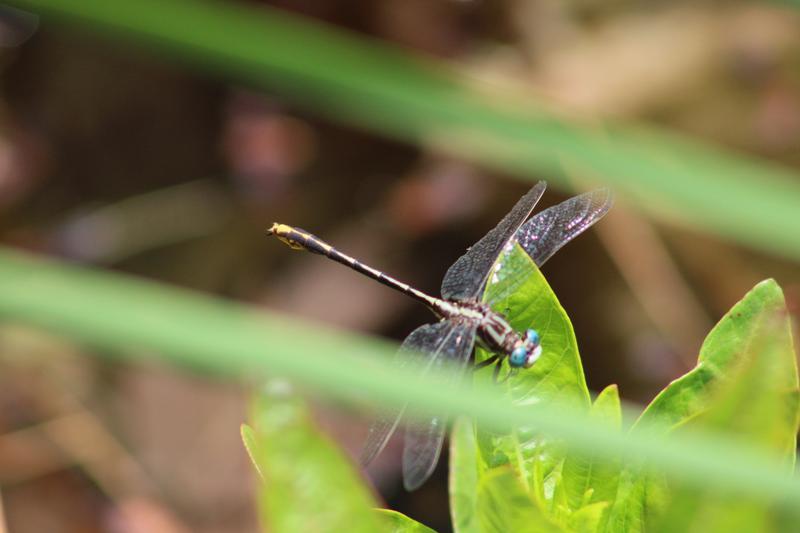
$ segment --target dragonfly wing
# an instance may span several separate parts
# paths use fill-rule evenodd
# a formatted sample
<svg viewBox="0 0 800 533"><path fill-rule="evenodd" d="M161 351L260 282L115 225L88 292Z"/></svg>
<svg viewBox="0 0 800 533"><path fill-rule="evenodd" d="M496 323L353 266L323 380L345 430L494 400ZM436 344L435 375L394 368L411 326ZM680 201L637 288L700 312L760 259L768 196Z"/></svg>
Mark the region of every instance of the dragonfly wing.
<svg viewBox="0 0 800 533"><path fill-rule="evenodd" d="M465 300L477 298L483 287L493 264L506 245L514 236L522 224L526 220L541 197L546 187L546 183L542 181L538 183L525 195L521 198L510 212L501 220L499 224L476 243L447 270L442 283L441 292L443 298L451 300Z"/></svg>
<svg viewBox="0 0 800 533"><path fill-rule="evenodd" d="M438 415L410 422L406 428L403 455L403 477L405 489L411 491L421 486L430 476L437 465L446 431L448 417L444 415ZM437 370L446 364L454 365L458 368L448 377L454 383L460 383L470 358L475 338L475 326L468 324L458 324L453 326L447 338L439 347L439 355L431 365Z"/></svg>
<svg viewBox="0 0 800 533"><path fill-rule="evenodd" d="M549 208L539 213L523 225L516 234L515 238L536 264L540 267L563 246L591 226L605 215L613 204L613 196L610 190L604 188L576 196Z"/></svg>
<svg viewBox="0 0 800 533"><path fill-rule="evenodd" d="M515 271L514 262L507 259L514 249L513 244L518 242L537 266L541 267L551 256L567 243L599 220L610 208L613 202L611 193L606 189L600 189L568 199L537 214L523 225L501 254L491 271L490 283L495 284L492 300L486 302L491 306L513 294L529 278Z"/></svg>
<svg viewBox="0 0 800 533"><path fill-rule="evenodd" d="M420 363L418 358L421 353L427 360L427 364L421 364L422 372L435 365L441 357L460 330L459 325L446 321L433 324L427 324L419 327L406 337L395 357L394 364L398 367L402 367L414 361ZM394 432L404 411L404 407L384 410L370 428L361 454L360 461L362 465L367 465L381 452Z"/></svg>
<svg viewBox="0 0 800 533"><path fill-rule="evenodd" d="M428 479L435 469L440 455L446 430L447 421L446 417L435 416L424 422L407 424L404 438L403 463L403 483L406 490L411 491L416 490Z"/></svg>
<svg viewBox="0 0 800 533"><path fill-rule="evenodd" d="M385 411L371 425L359 459L362 465L366 466L384 449L390 438L394 433L404 411L404 407L390 412Z"/></svg>

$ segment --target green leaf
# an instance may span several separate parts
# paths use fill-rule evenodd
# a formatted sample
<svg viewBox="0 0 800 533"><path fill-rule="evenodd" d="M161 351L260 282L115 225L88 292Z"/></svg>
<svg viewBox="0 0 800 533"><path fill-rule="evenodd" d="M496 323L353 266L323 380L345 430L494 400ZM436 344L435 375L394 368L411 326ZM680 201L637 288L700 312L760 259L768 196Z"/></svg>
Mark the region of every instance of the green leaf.
<svg viewBox="0 0 800 533"><path fill-rule="evenodd" d="M450 510L454 531L458 533L476 533L480 531L476 513L478 480L482 469L479 460L476 442L474 425L469 419L462 417L455 422L450 438L449 471L449 488Z"/></svg>
<svg viewBox="0 0 800 533"><path fill-rule="evenodd" d="M632 431L650 432L652 423L666 424L674 430L688 431L694 428L710 429L733 436L740 442L750 442L772 452L785 461L788 471L794 463L799 412L797 370L789 317L780 287L772 279L760 283L729 311L712 330L702 346L697 367L668 386L646 409ZM727 531L733 516L742 524L762 524L765 519L765 508L728 495L704 492L695 488L673 484L671 505L683 511L661 516L659 511L665 504L663 474L648 473L639 465L626 469L612 513L612 525L619 531L642 531L649 522L665 531L695 528L699 531Z"/></svg>
<svg viewBox="0 0 800 533"><path fill-rule="evenodd" d="M639 533L647 531L648 520L655 516L659 516L668 503L668 495L663 473L647 469L637 462L620 471L616 496L608 512L608 518L603 521L601 531L605 531L625 533Z"/></svg>
<svg viewBox="0 0 800 533"><path fill-rule="evenodd" d="M535 533L559 532L564 531L558 524L551 521L526 492L513 472L506 467L499 467L489 472L481 479L478 489L478 515L480 523L480 530L484 532L508 532L521 531Z"/></svg>
<svg viewBox="0 0 800 533"><path fill-rule="evenodd" d="M728 340L738 346L738 354L734 357L735 363L717 388L707 408L682 427L699 427L713 429L731 436L742 442L749 442L784 459L789 470L794 466L798 420L798 379L796 361L792 338L792 326L780 289L774 281L769 280L758 285L744 301L752 300L751 315L733 315L729 321L739 328L740 337Z"/></svg>
<svg viewBox="0 0 800 533"><path fill-rule="evenodd" d="M246 424L242 424L240 430L243 443L256 470L262 481L266 481L265 474L261 468L261 464L266 464L267 459L264 455L264 450L260 443L260 439L253 428Z"/></svg>
<svg viewBox="0 0 800 533"><path fill-rule="evenodd" d="M693 531L715 533L725 533L733 531L766 533L772 531L782 531L776 527L774 518L770 516L770 510L761 502L716 494L707 494L688 487L684 487L671 496L669 512L661 513L656 520L649 520L647 531L670 533L676 531ZM782 529L788 533L796 531L797 521L791 527Z"/></svg>
<svg viewBox="0 0 800 533"><path fill-rule="evenodd" d="M795 461L798 412L798 382L795 356L792 343L791 326L780 289L773 281L769 280L758 285L743 301L740 309L728 319L725 334L733 338L709 338L708 344L718 349L717 353L737 352L728 362L730 370L722 376L705 409L680 426L680 431L689 431L695 428L711 429L730 436L740 442L749 442L785 460L787 473L791 472ZM734 529L752 531L776 531L767 505L724 494L715 493L673 483L673 505L682 510L680 514L660 517L659 526L660 531L672 531L676 528L722 532ZM727 344L734 343L734 349Z"/></svg>
<svg viewBox="0 0 800 533"><path fill-rule="evenodd" d="M707 409L709 396L723 377L731 372L747 353L743 348L749 346L759 334L759 328L763 327L764 317L786 312L782 291L774 280L766 280L757 285L720 320L708 335L701 348L697 366L685 375L675 380L654 399L642 414L636 425L644 425L652 419L672 425L677 425ZM792 370L787 368L787 372L776 385L797 389L797 370ZM785 353L793 352L790 334L786 333L784 344Z"/></svg>
<svg viewBox="0 0 800 533"><path fill-rule="evenodd" d="M619 464L601 460L595 456L572 453L566 458L562 475L568 503L571 509L576 510L588 505L600 502L612 502L616 496L620 466ZM599 394L590 410L590 417L603 422L610 428L617 431L621 431L621 409L617 385L610 385Z"/></svg>
<svg viewBox="0 0 800 533"><path fill-rule="evenodd" d="M379 517L373 512L375 501L358 474L336 445L313 426L304 404L286 381L271 381L256 400L251 417L253 427L243 426L242 435L247 450L262 479L259 497L259 509L264 529L271 532L324 531L336 532L343 531L372 532L381 530Z"/></svg>
<svg viewBox="0 0 800 533"><path fill-rule="evenodd" d="M568 525L570 530L579 533L594 533L598 531L601 526L602 520L610 503L604 501L591 504L583 507L579 510L571 514L568 519Z"/></svg>
<svg viewBox="0 0 800 533"><path fill-rule="evenodd" d="M515 404L545 406L550 403L571 406L580 410L589 408L589 395L572 326L565 312L540 271L522 248L516 245L511 253L502 259L502 276L491 275L483 297L484 301L492 303L493 309L503 314L515 330L523 331L531 327L539 332L543 349L543 355L532 368L520 372L500 385ZM480 452L485 463L491 467L510 464L521 477L524 485L529 488L533 475L534 463L539 462L545 479L550 478L559 466L564 454L559 443L543 436L536 428L520 426L504 433L486 431L478 425L478 439ZM476 379L491 382L492 368L477 372ZM491 355L484 350L477 349L477 360L483 360ZM513 276L514 291L509 290L509 283ZM507 362L504 362L505 372L509 372ZM547 498L554 491L547 490Z"/></svg>
<svg viewBox="0 0 800 533"><path fill-rule="evenodd" d="M387 509L376 509L377 514L381 518L383 527L378 531L389 533L436 533L432 529L398 512Z"/></svg>
<svg viewBox="0 0 800 533"><path fill-rule="evenodd" d="M495 265L504 275L494 277L494 269L483 295L483 301L492 302L493 309L505 315L511 326L518 332L534 327L539 333L543 350L542 356L532 368L522 371L505 383L513 400L517 403L534 403L544 401L557 401L564 405L572 405L589 408L590 398L572 325L565 311L539 269L519 245L515 245L513 251L501 258L502 262ZM509 282L516 288L513 292L508 291ZM488 377L488 369L481 374ZM483 351L481 358L485 358L487 354Z"/></svg>

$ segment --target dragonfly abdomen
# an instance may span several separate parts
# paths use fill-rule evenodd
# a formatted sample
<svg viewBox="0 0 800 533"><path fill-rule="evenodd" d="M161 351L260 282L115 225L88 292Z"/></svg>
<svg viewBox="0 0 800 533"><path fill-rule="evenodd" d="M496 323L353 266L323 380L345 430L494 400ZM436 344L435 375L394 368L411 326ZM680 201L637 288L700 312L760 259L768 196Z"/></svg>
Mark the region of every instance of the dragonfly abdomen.
<svg viewBox="0 0 800 533"><path fill-rule="evenodd" d="M441 307L444 301L426 294L388 275L381 271L371 267L338 250L318 237L301 229L278 223L274 223L267 233L277 237L283 242L292 248L298 250L304 250L325 256L373 279L384 285L399 291L412 297L425 304L437 314L442 316Z"/></svg>

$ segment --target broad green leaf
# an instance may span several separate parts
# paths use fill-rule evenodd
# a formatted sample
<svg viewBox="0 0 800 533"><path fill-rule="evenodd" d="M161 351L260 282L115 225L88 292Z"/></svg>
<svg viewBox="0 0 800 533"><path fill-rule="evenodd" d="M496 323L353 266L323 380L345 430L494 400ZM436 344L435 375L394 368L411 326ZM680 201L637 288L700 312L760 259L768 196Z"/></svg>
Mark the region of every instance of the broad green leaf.
<svg viewBox="0 0 800 533"><path fill-rule="evenodd" d="M475 436L475 429L473 423L465 417L461 417L455 422L450 438L449 471L449 487L450 513L455 533L476 533L480 531L476 512L478 479L483 469L479 459Z"/></svg>
<svg viewBox="0 0 800 533"><path fill-rule="evenodd" d="M760 309L751 318L752 324L748 325L749 335L741 340L736 358L737 363L721 383L705 410L688 422L683 428L699 427L712 429L730 435L741 442L749 442L785 460L789 471L794 465L798 424L798 377L789 316L779 287L772 280L762 284L767 294L762 300Z"/></svg>
<svg viewBox="0 0 800 533"><path fill-rule="evenodd" d="M781 289L773 280L767 280L759 284L728 312L712 330L703 344L697 367L668 386L648 407L632 431L650 431L650 422L662 422L676 430L687 431L694 427L709 429L730 434L739 442L751 442L773 452L786 461L788 467L794 463L798 414L798 378L789 320ZM629 467L623 474L617 499L611 512L612 531L642 531L646 524L657 523L665 531L673 529L679 519L701 531L726 531L731 516L738 515L741 523L763 524L764 508L724 495L704 493L696 489L673 485L673 504L685 512L681 517L661 515L660 510L667 501L662 476L667 473L647 473L640 465Z"/></svg>
<svg viewBox="0 0 800 533"><path fill-rule="evenodd" d="M387 533L436 533L432 529L398 512L387 509L375 509L382 522L382 527L379 531Z"/></svg>
<svg viewBox="0 0 800 533"><path fill-rule="evenodd" d="M756 309L752 314L747 328L748 334L741 341L730 372L724 376L708 403L707 408L679 427L681 431L689 431L693 428L709 428L730 436L740 442L748 442L782 458L787 466L787 473L791 472L795 461L798 412L798 379L789 318L780 290L774 282L768 281L761 284L760 299L752 303ZM678 525L683 530L710 531L778 531L768 505L763 502L748 501L728 494L711 493L697 488L673 484L673 505L681 509L681 514L670 513L659 521L660 531L673 531Z"/></svg>
<svg viewBox="0 0 800 533"><path fill-rule="evenodd" d="M590 504L613 501L616 495L620 464L610 464L595 457L572 453L566 458L563 469L563 483L566 491L569 507L574 510ZM597 397L590 410L590 417L606 423L613 430L621 431L621 409L617 385L609 385Z"/></svg>
<svg viewBox="0 0 800 533"><path fill-rule="evenodd" d="M519 332L532 327L539 332L543 349L542 356L532 368L522 371L505 383L513 400L519 405L538 404L544 401L558 401L565 405L589 407L590 399L574 333L570 320L541 272L522 248L516 244L512 252L502 257L495 266L483 296L483 300L492 303L493 309L505 315L511 325ZM510 283L516 288L512 293L507 290ZM489 374L488 369L481 373L485 376Z"/></svg>
<svg viewBox="0 0 800 533"><path fill-rule="evenodd" d="M706 409L708 405L708 398L720 379L727 374L741 361L741 357L745 354L743 348L748 346L758 334L763 316L786 312L782 291L774 280L766 280L757 285L720 320L708 335L701 348L697 366L685 375L675 380L654 399L642 414L636 425L646 424L650 419L656 419L660 422L675 425ZM793 374L789 373L781 386L796 387L796 369ZM787 337L787 350L792 350L791 339Z"/></svg>
<svg viewBox="0 0 800 533"><path fill-rule="evenodd" d="M500 385L516 405L546 405L550 403L573 406L579 409L588 408L590 402L574 333L569 319L540 271L521 247L517 246L496 264L483 296L484 301L490 302L495 310L503 314L518 332L531 327L539 332L543 349L542 357L531 369L523 370ZM530 489L534 463L540 460L545 480L558 468L563 457L563 451L558 443L543 437L534 427L516 427L505 433L492 433L483 430L478 426L478 443L483 460L491 467L509 463L521 477L524 485ZM491 380L492 368L477 372L476 379ZM489 357L488 353L479 348L477 356L479 361ZM504 374L510 370L505 362ZM514 290L508 289L513 279ZM548 490L547 497L552 496L552 490Z"/></svg>
<svg viewBox="0 0 800 533"><path fill-rule="evenodd" d="M549 519L525 490L514 473L506 467L499 467L489 472L481 479L478 489L478 514L480 526L480 531L488 533L499 532L512 532L521 531L535 533L560 532L565 530Z"/></svg>
<svg viewBox="0 0 800 533"><path fill-rule="evenodd" d="M376 502L356 471L335 444L314 427L303 402L285 381L271 381L255 402L251 417L252 427L243 426L242 435L246 448L262 479L259 495L259 511L265 530L275 533L305 531L337 531L373 532L380 530L381 519L373 510Z"/></svg>

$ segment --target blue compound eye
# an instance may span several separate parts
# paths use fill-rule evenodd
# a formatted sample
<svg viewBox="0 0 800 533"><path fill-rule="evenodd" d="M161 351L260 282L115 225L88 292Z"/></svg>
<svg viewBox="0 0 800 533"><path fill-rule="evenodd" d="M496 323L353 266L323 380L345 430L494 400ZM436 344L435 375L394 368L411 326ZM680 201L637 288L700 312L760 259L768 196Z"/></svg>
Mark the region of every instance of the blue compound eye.
<svg viewBox="0 0 800 533"><path fill-rule="evenodd" d="M537 345L535 349L527 356L524 366L525 369L532 367L541 356L542 352L542 348L541 345Z"/></svg>
<svg viewBox="0 0 800 533"><path fill-rule="evenodd" d="M527 329L526 334L527 340L533 344L539 345L540 339L539 335L537 331L533 329Z"/></svg>
<svg viewBox="0 0 800 533"><path fill-rule="evenodd" d="M519 346L513 350L509 358L509 362L510 366L516 368L520 368L524 365L527 358L527 349L523 346Z"/></svg>

